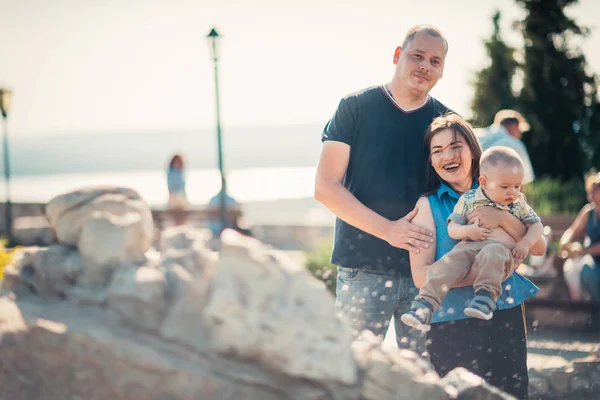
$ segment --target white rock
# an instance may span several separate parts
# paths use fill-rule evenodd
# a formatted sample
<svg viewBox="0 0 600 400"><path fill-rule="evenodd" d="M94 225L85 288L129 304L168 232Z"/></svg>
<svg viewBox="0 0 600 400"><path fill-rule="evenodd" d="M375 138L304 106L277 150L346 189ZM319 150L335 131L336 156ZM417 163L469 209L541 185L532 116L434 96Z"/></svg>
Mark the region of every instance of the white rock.
<svg viewBox="0 0 600 400"><path fill-rule="evenodd" d="M431 365L424 359L416 353L410 350L401 350L397 348L382 348L382 340L369 331L363 331L358 339L351 344L358 364L365 372L365 377L361 393L363 400L396 400L411 399L444 400L448 397L439 377Z"/></svg>
<svg viewBox="0 0 600 400"><path fill-rule="evenodd" d="M282 252L271 250L255 239L244 237L232 231L226 231L222 236L223 246L220 260L212 280L211 294L203 316L212 333L212 348L223 354L234 354L242 358L259 362L269 368L293 376L316 380L332 380L353 385L357 379L357 371L350 345L351 341L350 329L343 320L337 318L332 294L301 265L292 263Z"/></svg>
<svg viewBox="0 0 600 400"><path fill-rule="evenodd" d="M121 265L129 263L143 263L145 259L145 254L151 245L152 233L146 220L141 214L133 212L122 215L115 215L107 212L95 211L86 222L81 231L78 247L85 264L85 268L83 276L84 282L92 284L102 284L107 283L113 270Z"/></svg>
<svg viewBox="0 0 600 400"><path fill-rule="evenodd" d="M149 267L138 267L133 266L126 268L121 268L116 271L107 290L107 306L118 313L134 326L149 330L157 330L167 308L166 293L166 281L164 273L158 269Z"/></svg>
<svg viewBox="0 0 600 400"><path fill-rule="evenodd" d="M163 338L191 346L199 351L204 350L207 344L207 328L201 315L206 302L209 285L209 277L194 276L186 269L178 265L173 265L166 272L168 295L171 305L165 318L162 323L160 333Z"/></svg>
<svg viewBox="0 0 600 400"><path fill-rule="evenodd" d="M161 251L172 249L188 249L197 241L207 242L208 238L197 230L186 225L179 225L181 226L168 227L161 232L160 245Z"/></svg>
<svg viewBox="0 0 600 400"><path fill-rule="evenodd" d="M129 199L125 196L121 194L104 194L65 212L58 220L54 226L59 241L66 244L73 245L78 244L82 230L87 222L99 213L117 217L125 217L137 214L141 230L147 233L144 235L151 240L153 236L153 222L151 212L148 206L143 200L135 199Z"/></svg>
<svg viewBox="0 0 600 400"><path fill-rule="evenodd" d="M83 188L56 196L47 204L45 209L46 215L51 225L56 228L58 220L64 215L77 209L83 205L104 194L114 193L123 195L129 199L140 199L139 194L135 191L128 188L112 186L103 186L99 187L93 187Z"/></svg>

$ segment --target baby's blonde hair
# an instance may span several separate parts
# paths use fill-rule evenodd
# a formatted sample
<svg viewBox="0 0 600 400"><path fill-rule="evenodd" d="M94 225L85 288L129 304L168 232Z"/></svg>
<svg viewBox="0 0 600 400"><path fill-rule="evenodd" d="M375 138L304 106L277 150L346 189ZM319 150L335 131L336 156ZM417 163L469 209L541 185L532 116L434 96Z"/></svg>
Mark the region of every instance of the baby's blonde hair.
<svg viewBox="0 0 600 400"><path fill-rule="evenodd" d="M514 170L515 168L520 172L524 171L523 161L516 151L506 146L493 146L483 152L480 161L480 169L483 176L493 168L504 168L508 167Z"/></svg>

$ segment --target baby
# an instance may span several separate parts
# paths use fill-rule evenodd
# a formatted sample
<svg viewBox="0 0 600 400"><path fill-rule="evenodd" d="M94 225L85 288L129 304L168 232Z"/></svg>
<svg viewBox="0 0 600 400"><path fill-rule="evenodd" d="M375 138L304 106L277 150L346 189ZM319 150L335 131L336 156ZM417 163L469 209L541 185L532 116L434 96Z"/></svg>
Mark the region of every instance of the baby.
<svg viewBox="0 0 600 400"><path fill-rule="evenodd" d="M529 252L530 247L543 235L543 226L538 216L528 205L525 197L520 191L524 173L523 163L518 154L512 149L502 146L488 148L481 156L480 167L479 188L467 191L461 196L448 220L448 233L450 237L461 241L449 252L429 267L426 281L411 306L411 310L401 316L401 322L427 332L430 328L432 313L439 308L448 290L467 276L472 266L476 266L478 273L473 284L475 295L463 312L468 316L486 320L491 319L496 308L496 300L502 290L502 282L512 274ZM508 211L522 221L527 227L527 232L523 238L517 242L501 228L491 231L479 226L476 219L473 224L468 224L468 217L475 208L489 206Z"/></svg>

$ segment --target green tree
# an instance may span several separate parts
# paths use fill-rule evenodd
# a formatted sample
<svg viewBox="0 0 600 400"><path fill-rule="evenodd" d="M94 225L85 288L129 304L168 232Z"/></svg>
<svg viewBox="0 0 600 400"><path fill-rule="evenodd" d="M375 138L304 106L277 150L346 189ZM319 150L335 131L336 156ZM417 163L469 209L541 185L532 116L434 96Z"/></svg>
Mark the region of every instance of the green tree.
<svg viewBox="0 0 600 400"><path fill-rule="evenodd" d="M600 126L600 107L598 106L596 77L586 72L586 60L579 48L573 45L573 39L586 37L588 29L578 26L575 21L567 17L564 12L565 8L578 2L575 0L516 0L527 12L527 16L519 25L525 41L524 64L524 80L520 98L523 112L532 126L532 131L523 138L529 150L536 173L566 180L573 178L581 178L585 170L599 161L600 150L598 137Z"/></svg>
<svg viewBox="0 0 600 400"><path fill-rule="evenodd" d="M485 43L486 50L491 60L491 64L475 74L475 83L474 81L475 92L471 107L473 114L473 123L477 126L487 126L491 124L497 111L501 109L512 108L516 108L517 100L512 89L512 83L515 72L518 65L514 58L514 48L507 46L501 37L499 22L502 14L497 10L492 18L494 29L492 35Z"/></svg>

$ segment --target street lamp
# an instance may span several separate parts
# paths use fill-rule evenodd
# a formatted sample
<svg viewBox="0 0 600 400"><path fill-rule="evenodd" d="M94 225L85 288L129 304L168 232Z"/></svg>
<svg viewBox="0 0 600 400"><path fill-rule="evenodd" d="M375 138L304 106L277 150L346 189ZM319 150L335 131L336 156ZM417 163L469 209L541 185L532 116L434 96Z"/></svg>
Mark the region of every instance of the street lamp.
<svg viewBox="0 0 600 400"><path fill-rule="evenodd" d="M3 121L3 144L5 183L5 199L6 197L5 212L6 226L9 245L12 245L12 206L10 196L10 164L8 138L8 116L12 94L11 90L0 88L0 110Z"/></svg>
<svg viewBox="0 0 600 400"><path fill-rule="evenodd" d="M219 87L218 84L218 65L219 57L217 45L219 37L219 35L213 27L207 35L211 49L213 58L214 70L215 94L217 139L218 151L218 159L221 182L221 189L219 193L219 214L221 226L220 231L222 231L227 226L226 213L226 203L225 199L226 193L226 183L223 165L222 142L221 132L220 117Z"/></svg>

